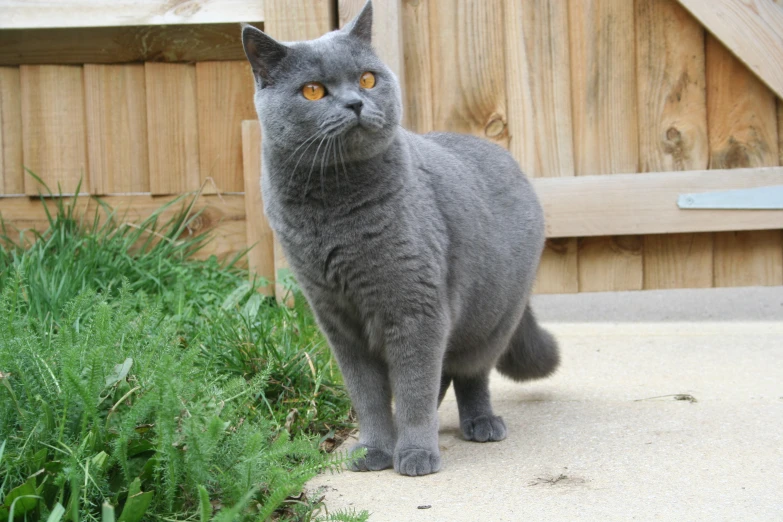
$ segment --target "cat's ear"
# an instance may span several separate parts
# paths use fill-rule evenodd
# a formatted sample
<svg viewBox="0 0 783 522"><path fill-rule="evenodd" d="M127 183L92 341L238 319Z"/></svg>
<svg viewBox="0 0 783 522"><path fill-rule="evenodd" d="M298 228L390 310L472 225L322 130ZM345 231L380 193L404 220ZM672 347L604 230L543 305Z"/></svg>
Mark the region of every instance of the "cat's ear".
<svg viewBox="0 0 783 522"><path fill-rule="evenodd" d="M271 83L271 72L285 57L289 53L289 48L253 26L243 24L242 29L242 40L245 53L255 75L261 79L263 85Z"/></svg>
<svg viewBox="0 0 783 522"><path fill-rule="evenodd" d="M372 2L371 0L367 0L362 10L344 29L348 34L368 44L371 44L372 36L372 23L373 13Z"/></svg>

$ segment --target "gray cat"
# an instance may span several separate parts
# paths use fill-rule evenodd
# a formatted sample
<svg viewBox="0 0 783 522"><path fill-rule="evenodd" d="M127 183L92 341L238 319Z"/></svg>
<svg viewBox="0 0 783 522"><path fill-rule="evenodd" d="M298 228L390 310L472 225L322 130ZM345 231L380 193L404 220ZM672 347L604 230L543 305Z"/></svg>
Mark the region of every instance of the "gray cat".
<svg viewBox="0 0 783 522"><path fill-rule="evenodd" d="M295 276L336 356L360 423L359 447L366 448L366 455L354 463L354 470L378 470L392 467L404 475L424 475L440 470L437 408L450 384L454 383L462 433L467 440L482 442L505 439L506 424L492 412L487 379L492 368L517 381L549 376L559 364L557 341L537 324L528 302L544 242L543 212L531 186L511 156L501 147L474 137L447 133L414 134L400 127L402 112L400 89L395 75L376 57L371 46L372 5L369 1L351 25L315 40L282 44L249 25L243 28L243 44L256 78L255 103L263 131L263 193L266 215L281 244Z"/></svg>

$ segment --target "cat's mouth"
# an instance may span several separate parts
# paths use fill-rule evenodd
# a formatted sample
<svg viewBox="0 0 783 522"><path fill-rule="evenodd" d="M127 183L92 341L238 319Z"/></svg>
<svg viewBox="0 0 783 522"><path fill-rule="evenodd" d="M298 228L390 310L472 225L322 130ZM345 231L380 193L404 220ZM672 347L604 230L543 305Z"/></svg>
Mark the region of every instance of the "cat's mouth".
<svg viewBox="0 0 783 522"><path fill-rule="evenodd" d="M355 117L347 119L335 124L322 126L322 131L325 136L330 137L344 137L357 135L366 132L373 133L377 132L383 128L383 120L380 116L367 112Z"/></svg>

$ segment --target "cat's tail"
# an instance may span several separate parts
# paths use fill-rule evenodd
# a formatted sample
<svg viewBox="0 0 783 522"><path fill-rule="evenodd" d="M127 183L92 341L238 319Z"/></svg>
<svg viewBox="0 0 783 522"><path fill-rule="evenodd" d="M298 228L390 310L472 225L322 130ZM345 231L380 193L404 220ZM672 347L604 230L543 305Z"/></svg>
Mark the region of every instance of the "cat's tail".
<svg viewBox="0 0 783 522"><path fill-rule="evenodd" d="M501 356L496 365L497 370L502 374L517 381L521 381L546 377L552 374L558 366L560 361L558 345L556 340L552 334L541 327L537 322L529 303L505 353Z"/></svg>

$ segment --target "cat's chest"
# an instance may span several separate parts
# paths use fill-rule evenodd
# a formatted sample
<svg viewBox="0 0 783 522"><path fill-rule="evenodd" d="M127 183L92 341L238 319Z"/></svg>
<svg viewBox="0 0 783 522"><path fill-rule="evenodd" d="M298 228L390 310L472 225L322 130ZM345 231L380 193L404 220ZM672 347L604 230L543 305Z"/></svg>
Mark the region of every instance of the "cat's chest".
<svg viewBox="0 0 783 522"><path fill-rule="evenodd" d="M399 233L394 226L379 224L373 216L345 216L319 209L300 209L287 209L285 222L289 225L277 230L280 241L284 248L295 271L298 275L306 277L321 286L326 286L336 290L347 291L362 274L371 269L375 277L382 277L388 264L384 250L384 244L394 242Z"/></svg>

